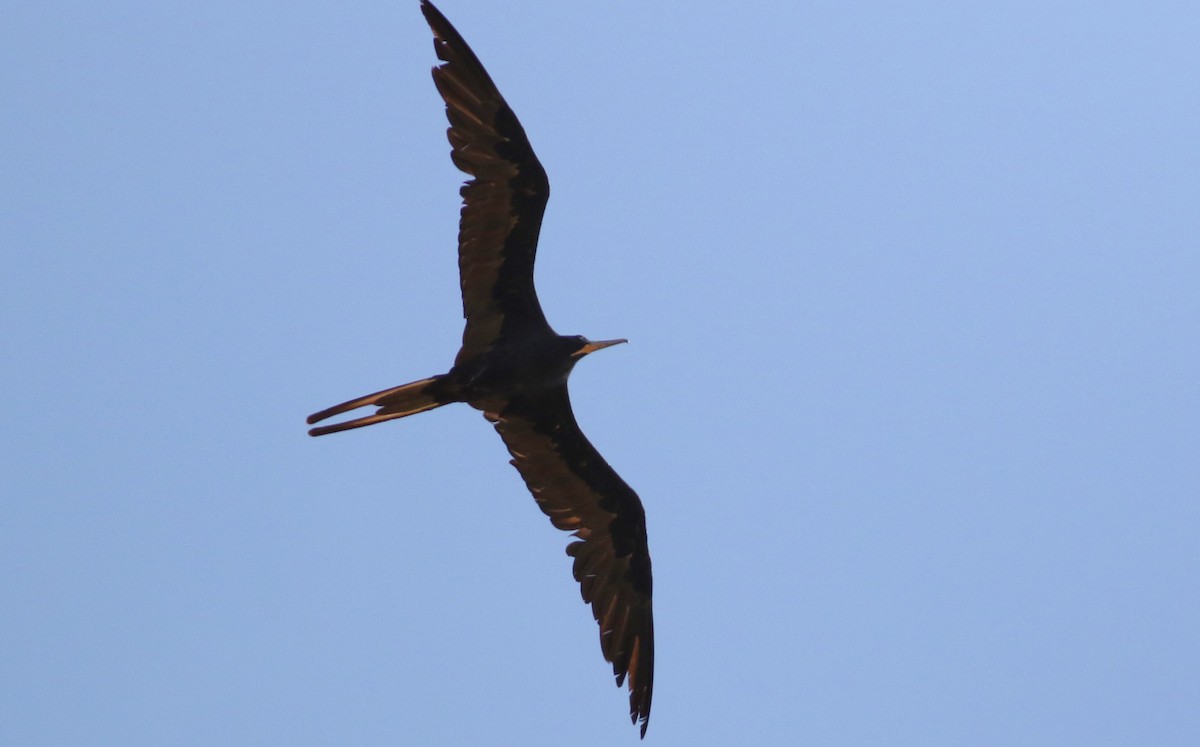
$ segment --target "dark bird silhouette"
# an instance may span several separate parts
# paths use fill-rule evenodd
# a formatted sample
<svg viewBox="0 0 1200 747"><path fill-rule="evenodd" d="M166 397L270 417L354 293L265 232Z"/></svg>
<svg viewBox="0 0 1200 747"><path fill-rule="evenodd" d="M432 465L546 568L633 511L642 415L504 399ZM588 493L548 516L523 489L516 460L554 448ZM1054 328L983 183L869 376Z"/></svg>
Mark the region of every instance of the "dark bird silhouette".
<svg viewBox="0 0 1200 747"><path fill-rule="evenodd" d="M377 406L375 413L308 431L314 437L399 418L459 401L482 411L501 436L534 499L556 528L572 532L576 539L566 548L584 599L599 625L602 654L612 665L618 687L628 680L631 718L645 736L651 706L654 659L651 568L643 507L636 493L611 468L580 430L570 406L566 379L583 356L626 340L590 341L581 336L560 336L547 324L533 282L535 252L549 189L546 174L529 144L524 129L473 52L451 24L428 0L422 0L421 9L433 31L435 51L442 64L432 70L435 84L446 104L453 164L472 177L463 185L459 238L459 271L466 324L461 348L449 372L351 400L309 416L309 425L363 406Z"/></svg>

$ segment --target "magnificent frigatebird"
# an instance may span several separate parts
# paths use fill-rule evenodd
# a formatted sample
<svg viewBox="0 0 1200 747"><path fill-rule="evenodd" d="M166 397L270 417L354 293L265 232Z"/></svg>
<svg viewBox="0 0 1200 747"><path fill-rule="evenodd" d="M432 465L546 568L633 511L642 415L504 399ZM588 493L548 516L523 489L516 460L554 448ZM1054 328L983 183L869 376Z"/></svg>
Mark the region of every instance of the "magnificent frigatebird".
<svg viewBox="0 0 1200 747"><path fill-rule="evenodd" d="M450 372L353 399L309 416L309 425L366 405L379 408L370 415L309 430L314 437L399 418L459 401L482 411L501 436L534 499L556 528L574 532L566 553L574 558L573 572L599 626L602 654L612 665L618 687L629 679L631 719L645 736L651 706L654 659L651 568L643 507L636 493L611 468L580 430L570 406L566 379L583 356L626 340L590 341L581 336L560 336L547 324L533 284L535 252L549 188L545 172L529 144L524 129L471 49L450 23L428 0L421 0L422 11L433 31L436 54L443 63L433 69L434 83L446 103L452 162L471 177L463 186L458 248L461 291L466 322L462 345Z"/></svg>

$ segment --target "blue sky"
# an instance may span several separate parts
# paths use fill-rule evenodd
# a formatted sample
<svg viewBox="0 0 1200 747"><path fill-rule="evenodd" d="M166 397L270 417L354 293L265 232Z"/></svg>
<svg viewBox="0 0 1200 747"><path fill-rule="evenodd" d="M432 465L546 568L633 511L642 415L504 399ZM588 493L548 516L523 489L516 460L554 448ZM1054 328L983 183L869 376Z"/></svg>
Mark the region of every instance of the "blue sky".
<svg viewBox="0 0 1200 747"><path fill-rule="evenodd" d="M704 2L514 3L445 0L439 5L472 45L523 122L553 184L536 277L544 306L558 331L632 342L588 359L571 378L574 407L585 432L645 501L655 573L658 673L648 744L1011 745L1200 743L1200 334L1200 100L1196 95L1200 9L1193 3ZM435 53L416 1L409 2L17 3L0 10L0 389L7 426L0 451L0 741L9 744L635 744L625 694L613 686L563 551L567 539L536 510L494 431L463 406L318 440L305 436L305 415L346 398L445 371L462 334L454 252L460 175L449 162L442 105L428 75Z"/></svg>

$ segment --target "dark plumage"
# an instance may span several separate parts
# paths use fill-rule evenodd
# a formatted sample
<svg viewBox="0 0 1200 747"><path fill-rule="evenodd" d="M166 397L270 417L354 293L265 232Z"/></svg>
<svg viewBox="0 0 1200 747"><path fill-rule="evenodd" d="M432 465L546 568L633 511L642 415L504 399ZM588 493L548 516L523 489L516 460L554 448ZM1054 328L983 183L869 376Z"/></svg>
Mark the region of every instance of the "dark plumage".
<svg viewBox="0 0 1200 747"><path fill-rule="evenodd" d="M602 655L612 663L618 686L629 680L631 718L645 736L651 704L654 660L651 568L642 503L632 489L613 470L584 436L570 408L567 376L582 356L625 340L591 342L580 336L558 336L546 321L533 286L533 270L540 225L549 193L549 184L519 122L470 48L444 16L427 0L420 6L434 34L437 57L444 62L433 70L434 81L446 104L452 162L472 177L461 189L463 199L459 235L459 270L466 324L461 348L450 372L348 401L308 417L309 424L370 404L379 408L371 415L309 430L315 436L356 428L457 402L479 409L499 432L529 490L555 527L575 533L567 551L574 559L574 575L599 624Z"/></svg>

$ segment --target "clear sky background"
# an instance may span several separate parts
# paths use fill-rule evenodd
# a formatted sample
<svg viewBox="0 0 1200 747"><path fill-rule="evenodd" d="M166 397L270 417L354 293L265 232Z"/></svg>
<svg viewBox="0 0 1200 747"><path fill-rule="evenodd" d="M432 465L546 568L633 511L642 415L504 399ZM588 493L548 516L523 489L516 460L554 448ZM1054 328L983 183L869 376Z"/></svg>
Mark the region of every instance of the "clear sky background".
<svg viewBox="0 0 1200 747"><path fill-rule="evenodd" d="M657 684L647 745L1200 745L1200 7L1194 2L497 2L446 0L440 6L473 46L525 125L553 183L537 274L542 301L558 331L632 341L586 360L571 379L575 410L587 434L645 501L656 580ZM562 549L568 540L538 512L491 427L465 405L315 441L305 435L307 413L357 395L447 370L462 334L455 259L459 174L448 159L443 106L428 75L436 56L416 2L114 2L6 3L0 13L0 486L0 742L5 744L236 745L631 745L637 742Z"/></svg>

